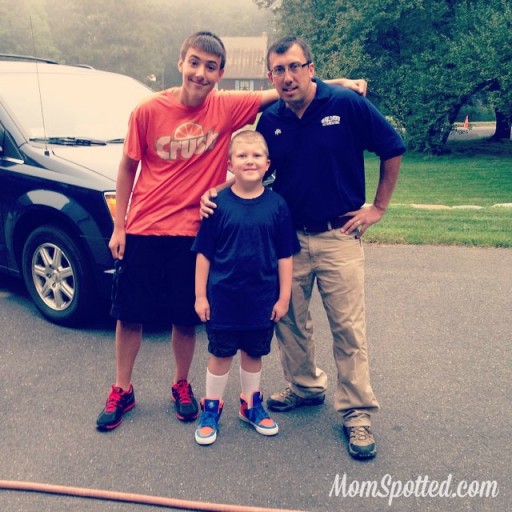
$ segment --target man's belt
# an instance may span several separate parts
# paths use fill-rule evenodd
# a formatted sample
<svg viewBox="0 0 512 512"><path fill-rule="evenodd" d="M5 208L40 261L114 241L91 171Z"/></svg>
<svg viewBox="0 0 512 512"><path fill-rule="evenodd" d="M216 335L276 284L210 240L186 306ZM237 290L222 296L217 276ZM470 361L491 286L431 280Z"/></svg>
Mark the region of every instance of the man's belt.
<svg viewBox="0 0 512 512"><path fill-rule="evenodd" d="M297 230L302 231L307 235L310 234L315 234L324 232L339 228L346 224L352 217L350 216L340 216L329 220L325 222L313 222L305 224L296 224L295 227Z"/></svg>

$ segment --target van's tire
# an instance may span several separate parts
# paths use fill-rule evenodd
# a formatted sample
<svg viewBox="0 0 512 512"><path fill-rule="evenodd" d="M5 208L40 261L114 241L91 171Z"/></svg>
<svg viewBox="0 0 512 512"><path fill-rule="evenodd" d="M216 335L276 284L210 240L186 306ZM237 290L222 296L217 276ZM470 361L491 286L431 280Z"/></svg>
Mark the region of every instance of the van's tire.
<svg viewBox="0 0 512 512"><path fill-rule="evenodd" d="M23 247L22 260L22 274L27 289L33 301L42 314L52 322L63 325L76 325L82 322L87 315L92 313L93 304L91 303L93 288L87 263L84 259L83 253L72 238L63 230L56 226L46 225L34 230L27 239Z"/></svg>

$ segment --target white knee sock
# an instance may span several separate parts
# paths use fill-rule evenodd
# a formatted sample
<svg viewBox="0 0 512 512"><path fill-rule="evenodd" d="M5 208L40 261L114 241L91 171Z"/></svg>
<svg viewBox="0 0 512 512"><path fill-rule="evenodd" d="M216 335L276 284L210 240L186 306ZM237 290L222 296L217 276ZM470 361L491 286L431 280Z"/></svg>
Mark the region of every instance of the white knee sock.
<svg viewBox="0 0 512 512"><path fill-rule="evenodd" d="M224 393L228 380L229 374L229 370L226 374L218 376L213 374L207 369L206 376L206 398L211 399L218 400L222 400Z"/></svg>
<svg viewBox="0 0 512 512"><path fill-rule="evenodd" d="M250 409L253 406L252 401L254 392L260 391L261 371L254 373L249 372L240 367L240 377L242 396L247 402Z"/></svg>

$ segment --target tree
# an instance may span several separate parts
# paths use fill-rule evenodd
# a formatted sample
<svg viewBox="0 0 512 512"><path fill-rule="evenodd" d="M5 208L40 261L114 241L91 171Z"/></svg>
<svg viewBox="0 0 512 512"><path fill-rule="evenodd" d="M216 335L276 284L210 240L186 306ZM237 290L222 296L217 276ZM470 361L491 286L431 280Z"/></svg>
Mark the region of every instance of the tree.
<svg viewBox="0 0 512 512"><path fill-rule="evenodd" d="M97 68L127 74L147 83L156 89L181 84L181 76L177 69L177 61L181 44L185 37L196 30L210 30L222 36L259 35L271 26L271 14L267 10L259 9L249 0L30 0L0 0L0 51L50 58L69 64L86 64Z"/></svg>
<svg viewBox="0 0 512 512"><path fill-rule="evenodd" d="M510 118L510 78L512 63L511 25L512 15L509 0L304 0L299 4L291 0L254 0L260 5L273 8L280 23L281 31L302 35L312 46L319 76L330 77L335 75L366 76L370 83L371 99L402 128L409 147L417 150L434 153L442 151L459 110L476 92L494 89L492 98L498 109L506 118Z"/></svg>
<svg viewBox="0 0 512 512"><path fill-rule="evenodd" d="M47 14L43 0L20 0L16 2L9 0L0 0L0 50L4 53L9 53L38 56L49 58L59 59L60 53L54 44L48 22Z"/></svg>
<svg viewBox="0 0 512 512"><path fill-rule="evenodd" d="M510 135L512 115L512 93L510 89L512 82L512 8L509 2L500 0L491 2L463 2L459 7L457 14L459 33L458 39L463 42L466 52L459 61L463 63L469 63L472 67L467 71L473 74L480 75L482 81L485 81L487 90L490 91L489 97L494 108L496 117L496 132L491 139L498 140L505 139L510 140Z"/></svg>
<svg viewBox="0 0 512 512"><path fill-rule="evenodd" d="M70 64L87 64L99 69L109 70L130 75L142 81L146 81L147 77L162 65L162 22L154 13L150 0L123 0L123 2L106 2L99 0L47 0L50 25L56 43L61 51L63 60Z"/></svg>
<svg viewBox="0 0 512 512"><path fill-rule="evenodd" d="M490 96L495 110L496 120L496 130L491 139L498 141L503 140L509 141L511 137L512 113L512 70L510 65L512 57L512 38L511 34L512 30L512 5L508 2L502 6L501 12L490 12L486 21L492 26L498 37L494 38L492 42L492 48L488 49L488 54L492 56L496 62L496 67L501 68L501 72L498 76L495 90L491 92Z"/></svg>

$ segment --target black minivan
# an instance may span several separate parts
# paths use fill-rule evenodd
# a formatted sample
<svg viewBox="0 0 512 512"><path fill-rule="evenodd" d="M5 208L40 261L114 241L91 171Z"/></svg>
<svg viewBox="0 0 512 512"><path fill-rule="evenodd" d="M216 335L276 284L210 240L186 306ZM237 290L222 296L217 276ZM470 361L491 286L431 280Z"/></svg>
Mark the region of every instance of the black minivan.
<svg viewBox="0 0 512 512"><path fill-rule="evenodd" d="M46 318L58 324L77 325L96 311L99 305L110 294L113 262L107 243L112 231L115 206L115 180L130 112L141 99L152 92L148 87L130 77L81 66L68 66L36 58L0 55L0 272L22 277L34 303Z"/></svg>

